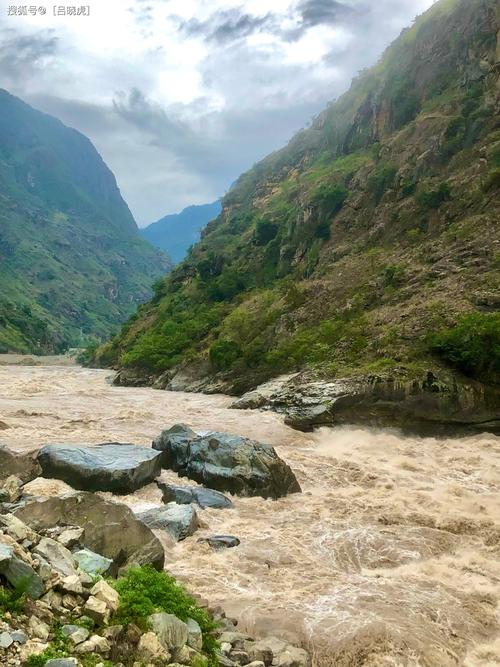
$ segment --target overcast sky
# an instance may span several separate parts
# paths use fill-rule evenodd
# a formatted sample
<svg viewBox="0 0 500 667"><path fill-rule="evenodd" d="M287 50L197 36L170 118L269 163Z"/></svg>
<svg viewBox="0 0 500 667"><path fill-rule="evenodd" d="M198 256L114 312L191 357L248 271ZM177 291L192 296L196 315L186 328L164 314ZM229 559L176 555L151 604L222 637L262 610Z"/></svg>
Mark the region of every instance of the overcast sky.
<svg viewBox="0 0 500 667"><path fill-rule="evenodd" d="M223 194L240 173L273 150L281 146L329 102L344 91L357 71L375 62L383 50L415 16L433 4L433 0L189 0L90 0L90 16L53 16L53 5L45 4L46 14L7 16L11 2L0 0L0 86L89 136L116 176L120 187L140 227L193 203L206 203Z"/></svg>

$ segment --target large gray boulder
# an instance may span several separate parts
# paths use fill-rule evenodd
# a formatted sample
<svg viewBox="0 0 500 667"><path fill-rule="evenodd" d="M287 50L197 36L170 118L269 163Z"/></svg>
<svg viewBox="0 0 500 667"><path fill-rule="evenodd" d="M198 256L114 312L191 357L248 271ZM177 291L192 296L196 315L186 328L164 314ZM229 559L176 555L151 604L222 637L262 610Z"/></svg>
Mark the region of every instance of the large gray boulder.
<svg viewBox="0 0 500 667"><path fill-rule="evenodd" d="M208 508L222 509L234 507L232 501L223 494L217 491L200 487L184 485L186 486L170 484L163 482L157 482L158 487L162 492L162 499L164 503L174 502L178 504L195 504L203 509Z"/></svg>
<svg viewBox="0 0 500 667"><path fill-rule="evenodd" d="M141 565L150 564L161 570L164 564L164 550L159 540L149 528L135 517L131 509L123 504L105 499L96 494L84 492L74 492L60 497L32 499L23 506L15 510L14 514L32 528L39 531L56 526L72 525L86 528L81 540L82 545L88 549L114 561L114 570L129 565Z"/></svg>
<svg viewBox="0 0 500 667"><path fill-rule="evenodd" d="M37 457L38 450L22 453L15 452L4 445L0 445L0 481L5 480L13 475L21 479L22 483L27 483L41 475L41 469L36 457Z"/></svg>
<svg viewBox="0 0 500 667"><path fill-rule="evenodd" d="M301 490L298 482L290 467L279 457L273 447L246 438L225 433L212 432L202 436L198 435L183 425L177 425L163 432L153 442L153 448L162 452L162 465L211 488L243 496L261 496L265 498L278 498Z"/></svg>
<svg viewBox="0 0 500 667"><path fill-rule="evenodd" d="M75 488L90 491L109 491L119 493L130 493L151 482L161 473L160 455L146 448L131 444L106 443L94 446L48 445L39 450L38 459L44 477L60 479Z"/></svg>
<svg viewBox="0 0 500 667"><path fill-rule="evenodd" d="M190 505L179 505L175 503L170 503L162 507L156 508L140 513L136 514L136 517L151 529L157 529L167 531L175 541L180 541L193 534L199 526L198 518L195 509Z"/></svg>

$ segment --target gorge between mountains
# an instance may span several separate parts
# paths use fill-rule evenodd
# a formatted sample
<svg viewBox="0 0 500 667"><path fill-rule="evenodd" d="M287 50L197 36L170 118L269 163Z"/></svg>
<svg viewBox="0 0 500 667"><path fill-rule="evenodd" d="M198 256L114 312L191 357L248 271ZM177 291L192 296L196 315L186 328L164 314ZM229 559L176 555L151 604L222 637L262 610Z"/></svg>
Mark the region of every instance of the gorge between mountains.
<svg viewBox="0 0 500 667"><path fill-rule="evenodd" d="M0 72L0 667L492 667L500 665L500 9L499 0L287 0L273 5L235 0L179 2L99 0L99 11L114 5L110 25L85 20L32 15L4 6L11 25L0 33L0 60L15 77ZM160 217L180 205L188 207L139 231L137 223ZM304 127L285 143L278 129ZM33 64L33 88L25 74Z"/></svg>
<svg viewBox="0 0 500 667"><path fill-rule="evenodd" d="M156 531L165 549L165 567L187 587L238 620L238 630L259 638L272 635L308 649L315 667L331 665L490 666L500 662L500 630L495 613L500 597L500 563L499 496L500 442L494 435L480 433L459 437L423 437L404 435L398 431L345 426L302 433L288 428L277 413L229 409L231 397L158 391L148 388L113 387L108 380L109 372L70 366L0 366L0 416L4 425L0 442L17 451L29 451L50 443L72 444L113 442L133 443L147 447L165 429L184 422L197 432L222 431L272 445L294 472L302 490L275 500L229 496L233 507L197 509L199 525L195 533L176 543L165 531ZM162 504L162 493L155 483L127 495L98 494L143 513ZM38 477L24 488L35 496L59 496L71 490L63 481ZM199 539L214 535L235 535L241 543L235 548L215 550ZM194 484L169 470L162 470L160 481L173 484Z"/></svg>

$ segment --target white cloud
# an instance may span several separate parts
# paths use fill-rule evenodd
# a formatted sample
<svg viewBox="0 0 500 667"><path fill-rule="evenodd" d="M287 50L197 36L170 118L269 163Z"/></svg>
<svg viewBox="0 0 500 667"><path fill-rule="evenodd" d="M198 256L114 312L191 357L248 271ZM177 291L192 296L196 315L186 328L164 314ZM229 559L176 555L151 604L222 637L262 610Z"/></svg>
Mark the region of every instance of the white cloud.
<svg viewBox="0 0 500 667"><path fill-rule="evenodd" d="M141 225L189 204L210 201L222 193L243 169L279 146L348 86L349 80L361 68L373 63L391 39L434 0L341 0L273 0L271 10L268 0L91 0L91 17L53 17L50 4L45 17L6 16L10 2L0 0L0 86L89 135L116 175L124 195Z"/></svg>

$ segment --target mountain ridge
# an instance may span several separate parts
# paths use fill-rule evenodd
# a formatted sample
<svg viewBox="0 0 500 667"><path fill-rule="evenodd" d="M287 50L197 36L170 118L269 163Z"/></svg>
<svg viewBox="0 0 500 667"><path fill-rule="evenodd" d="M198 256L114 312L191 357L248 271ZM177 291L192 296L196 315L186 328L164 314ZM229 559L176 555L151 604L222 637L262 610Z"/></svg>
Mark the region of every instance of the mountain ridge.
<svg viewBox="0 0 500 667"><path fill-rule="evenodd" d="M113 174L88 138L49 115L40 112L4 90L0 90L0 346L4 351L51 352L109 336L137 305L151 294L150 284L170 267L168 259L139 238L137 225L119 190Z"/></svg>
<svg viewBox="0 0 500 667"><path fill-rule="evenodd" d="M139 230L140 235L154 246L166 252L174 263L179 263L185 256L190 246L198 241L202 230L206 224L219 215L222 209L220 199L211 203L199 205L192 205L175 214L169 214Z"/></svg>
<svg viewBox="0 0 500 667"><path fill-rule="evenodd" d="M500 373L498 295L498 193L500 162L498 71L498 5L492 0L440 0L388 48L379 63L356 78L349 91L319 115L309 128L298 133L285 148L275 152L242 175L224 198L222 214L204 229L201 240L168 278L158 284L154 299L123 327L121 334L97 352L96 362L122 369L120 381L146 382L169 388L240 393L282 373L303 372L328 379L362 376L382 382L416 382L419 387L448 389L475 381L498 384Z"/></svg>

